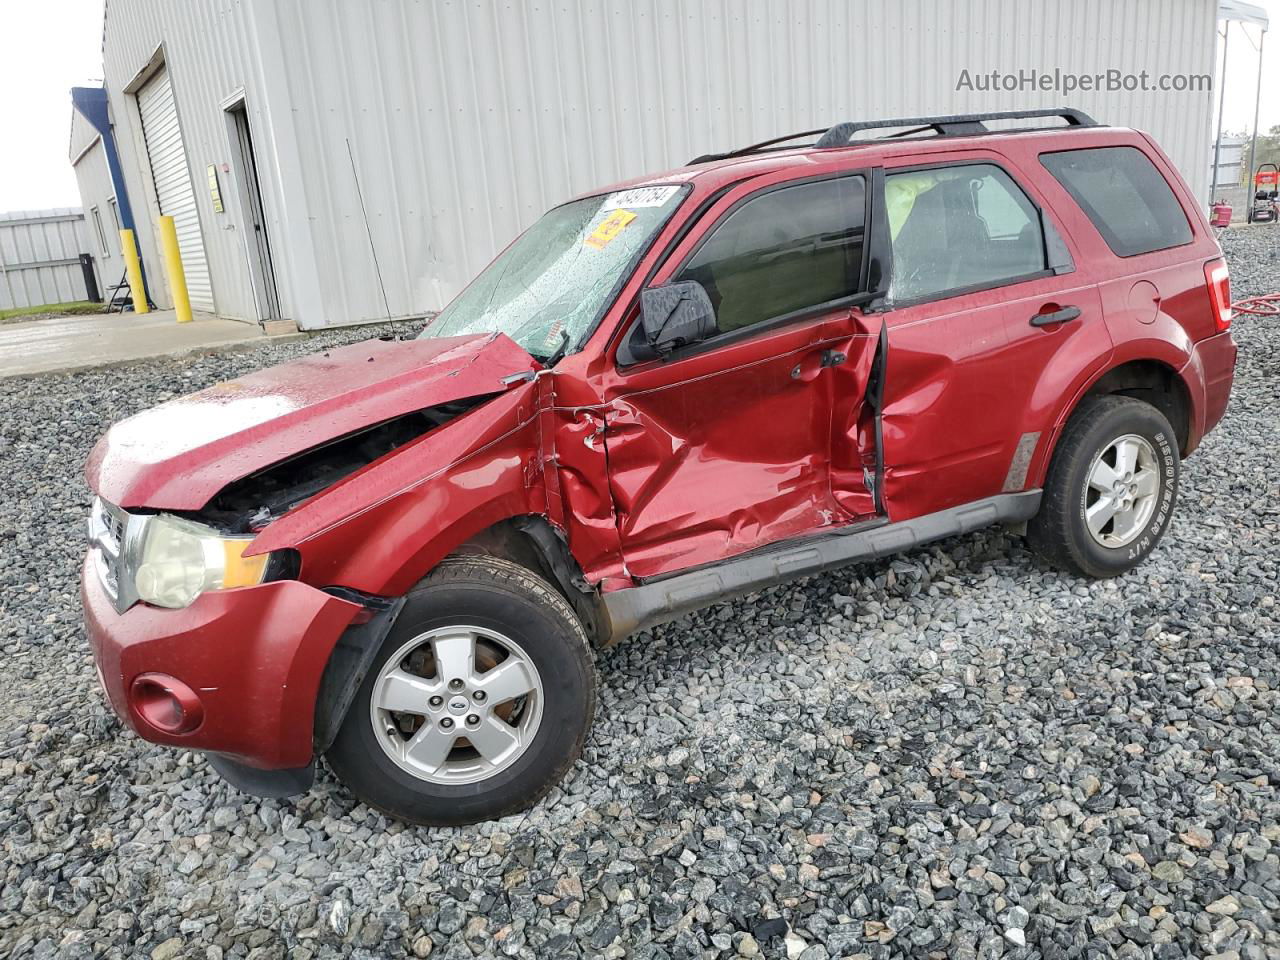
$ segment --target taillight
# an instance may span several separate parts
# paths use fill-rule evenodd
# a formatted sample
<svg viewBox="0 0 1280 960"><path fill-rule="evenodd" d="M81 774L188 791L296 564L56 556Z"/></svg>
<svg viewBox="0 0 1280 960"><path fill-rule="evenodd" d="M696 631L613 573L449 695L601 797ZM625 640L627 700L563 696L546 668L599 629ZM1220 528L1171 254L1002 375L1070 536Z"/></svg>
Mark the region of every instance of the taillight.
<svg viewBox="0 0 1280 960"><path fill-rule="evenodd" d="M1220 259L1207 262L1204 267L1205 278L1212 308L1216 331L1221 334L1230 328L1232 317L1229 271L1226 262Z"/></svg>

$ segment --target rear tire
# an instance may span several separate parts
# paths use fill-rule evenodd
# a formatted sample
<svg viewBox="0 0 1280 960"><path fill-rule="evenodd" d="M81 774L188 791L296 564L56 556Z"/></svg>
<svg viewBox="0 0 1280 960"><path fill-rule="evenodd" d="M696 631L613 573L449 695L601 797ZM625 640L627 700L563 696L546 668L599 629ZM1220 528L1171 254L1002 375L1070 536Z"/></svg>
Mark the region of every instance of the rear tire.
<svg viewBox="0 0 1280 960"><path fill-rule="evenodd" d="M1053 454L1038 514L1028 523L1028 543L1046 560L1066 571L1100 579L1120 575L1137 566L1156 546L1169 524L1176 501L1180 464L1179 448L1173 429L1162 413L1151 405L1132 397L1110 395L1088 399L1071 418Z"/></svg>
<svg viewBox="0 0 1280 960"><path fill-rule="evenodd" d="M591 650L583 627L564 597L533 572L507 560L483 555L448 557L415 588L361 684L326 759L336 774L359 799L393 817L424 825L462 825L505 816L530 807L561 781L580 755L595 712L595 675Z"/></svg>

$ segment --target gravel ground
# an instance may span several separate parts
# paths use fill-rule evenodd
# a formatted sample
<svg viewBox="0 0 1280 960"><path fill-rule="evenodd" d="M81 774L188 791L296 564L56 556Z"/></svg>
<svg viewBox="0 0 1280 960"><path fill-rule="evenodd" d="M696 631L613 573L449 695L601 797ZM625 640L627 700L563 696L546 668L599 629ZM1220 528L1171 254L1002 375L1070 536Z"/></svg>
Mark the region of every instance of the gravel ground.
<svg viewBox="0 0 1280 960"><path fill-rule="evenodd" d="M0 502L0 638L8 667L0 703L0 955L11 957L579 957L1160 957L1280 958L1280 650L1275 451L1280 448L1280 320L1237 320L1242 353L1229 419L1186 465L1179 513L1165 542L1135 574L1100 584L1068 578L1039 565L1016 538L992 531L769 591L640 635L600 657L601 712L584 758L563 788L526 815L467 829L408 829L356 804L328 774L297 801L259 801L234 793L195 755L155 748L123 732L101 703L80 625L76 586L88 496L79 474L90 445L111 422L161 400L268 363L380 331L340 332L256 351L147 362L112 370L0 383L0 463L10 492ZM1260 227L1227 236L1237 296L1280 287L1280 228Z"/></svg>

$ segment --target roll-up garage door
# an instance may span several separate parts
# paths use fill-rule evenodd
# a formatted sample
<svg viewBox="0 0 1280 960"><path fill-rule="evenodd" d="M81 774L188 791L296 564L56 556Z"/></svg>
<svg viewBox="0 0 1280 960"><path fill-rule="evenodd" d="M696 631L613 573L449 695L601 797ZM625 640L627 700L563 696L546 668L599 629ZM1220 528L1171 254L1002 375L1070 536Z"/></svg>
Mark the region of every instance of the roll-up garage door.
<svg viewBox="0 0 1280 960"><path fill-rule="evenodd" d="M166 69L162 69L139 90L137 96L146 147L161 214L174 217L190 302L194 309L214 311L213 296L194 195L170 82Z"/></svg>

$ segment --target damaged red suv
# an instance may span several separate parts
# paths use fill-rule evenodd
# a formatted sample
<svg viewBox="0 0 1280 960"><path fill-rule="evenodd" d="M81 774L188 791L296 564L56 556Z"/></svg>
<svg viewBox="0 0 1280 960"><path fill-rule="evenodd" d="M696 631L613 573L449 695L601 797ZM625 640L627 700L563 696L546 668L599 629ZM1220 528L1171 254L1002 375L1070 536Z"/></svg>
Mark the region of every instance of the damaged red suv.
<svg viewBox="0 0 1280 960"><path fill-rule="evenodd" d="M514 813L546 794L577 761L595 712L593 648L724 598L996 523L1024 528L1031 546L1062 569L1092 578L1124 574L1154 549L1172 519L1181 462L1225 413L1235 360L1226 264L1198 205L1164 154L1141 132L1100 126L1076 111L1057 110L851 123L697 160L678 171L596 192L551 209L411 341L369 340L241 377L117 423L91 453L86 476L95 495L82 591L88 634L110 704L142 738L203 753L226 778L247 792L280 796L307 790L320 754L358 797L386 813L419 823L458 824Z"/></svg>

